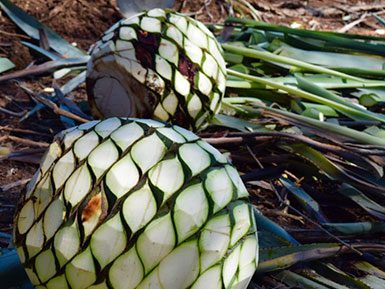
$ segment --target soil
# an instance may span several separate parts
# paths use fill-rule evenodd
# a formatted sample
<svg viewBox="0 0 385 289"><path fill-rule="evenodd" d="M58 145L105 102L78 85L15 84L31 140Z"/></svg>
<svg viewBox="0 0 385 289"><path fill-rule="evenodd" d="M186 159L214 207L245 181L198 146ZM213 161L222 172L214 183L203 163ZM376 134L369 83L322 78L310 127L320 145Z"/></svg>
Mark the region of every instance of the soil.
<svg viewBox="0 0 385 289"><path fill-rule="evenodd" d="M64 128L57 116L50 112L44 110L38 112L26 121L20 122L18 117L0 112L0 232L11 232L12 217L18 195L25 183L32 175L37 167L35 154L23 154L18 161L10 160L3 160L1 155L5 152L22 152L26 150L37 152L51 141L54 134ZM385 29L370 13L385 14L385 1L360 0L311 0L307 1L293 0L286 1L278 0L269 1L263 0L248 1L253 4L261 20L273 23L320 30L337 31L366 14L362 21L346 32L350 33L379 36L380 29ZM70 42L87 51L105 30L121 18L114 1L104 0L87 1L83 0L13 0L13 2L51 28ZM18 41L23 40L31 41L5 16L4 12L0 11L0 57L10 58L16 65L16 69L23 69L35 60L35 56ZM52 86L52 77L44 77L36 80L24 80L18 83L14 82L0 83L0 107L16 112L32 109L35 105L25 91L19 87L22 85L39 92ZM222 22L228 15L231 10L224 0L185 1L177 0L175 6L177 10L190 14L198 19L207 23L215 23ZM296 227L303 226L304 221L299 218L284 217L276 214L273 209L278 206L275 196L269 191L256 192L262 211L286 227ZM81 87L71 96L78 101L85 100L85 87ZM34 141L34 143L25 143L25 139ZM20 137L11 139L7 136Z"/></svg>

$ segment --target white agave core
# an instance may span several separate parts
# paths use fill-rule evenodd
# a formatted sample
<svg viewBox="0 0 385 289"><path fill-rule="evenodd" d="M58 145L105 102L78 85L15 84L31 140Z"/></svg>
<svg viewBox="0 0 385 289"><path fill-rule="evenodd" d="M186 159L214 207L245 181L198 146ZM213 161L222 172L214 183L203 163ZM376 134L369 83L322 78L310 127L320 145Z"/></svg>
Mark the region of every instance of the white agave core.
<svg viewBox="0 0 385 289"><path fill-rule="evenodd" d="M120 21L111 27L93 47L87 71L87 90L91 107L96 115L106 117L116 116L123 117L148 117L171 122L194 130L206 125L208 120L219 111L226 84L226 69L221 47L216 40L213 34L201 23L187 16L161 9L154 9Z"/></svg>
<svg viewBox="0 0 385 289"><path fill-rule="evenodd" d="M258 244L252 207L247 200L247 192L237 172L220 152L185 129L151 120L116 118L81 125L60 133L47 151L38 171L23 196L15 221L15 243L20 257L32 282L37 288L58 289L114 288L119 289L213 289L246 289L256 268L258 257Z"/></svg>

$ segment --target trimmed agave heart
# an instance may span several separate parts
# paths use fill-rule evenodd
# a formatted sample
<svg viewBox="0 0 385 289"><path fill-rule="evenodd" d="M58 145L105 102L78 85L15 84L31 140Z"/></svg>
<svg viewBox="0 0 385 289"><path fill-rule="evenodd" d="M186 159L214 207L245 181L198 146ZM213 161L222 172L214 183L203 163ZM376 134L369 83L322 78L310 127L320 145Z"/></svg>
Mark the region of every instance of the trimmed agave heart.
<svg viewBox="0 0 385 289"><path fill-rule="evenodd" d="M120 21L110 28L96 44L91 51L91 58L88 64L87 85L87 91L92 112L99 118L112 116L127 117L153 118L174 123L193 130L200 128L206 124L220 108L221 102L225 89L226 70L221 48L214 36L203 24L189 17L171 11L159 9L154 9Z"/></svg>
<svg viewBox="0 0 385 289"><path fill-rule="evenodd" d="M57 136L45 155L38 170L23 194L15 219L14 240L21 260L33 284L38 288L56 289L63 288L81 289L88 288L143 289L148 288L191 289L241 289L246 288L256 268L258 251L255 223L252 207L247 200L248 194L236 170L220 152L185 129L150 120L111 118L103 121L95 121L65 131Z"/></svg>

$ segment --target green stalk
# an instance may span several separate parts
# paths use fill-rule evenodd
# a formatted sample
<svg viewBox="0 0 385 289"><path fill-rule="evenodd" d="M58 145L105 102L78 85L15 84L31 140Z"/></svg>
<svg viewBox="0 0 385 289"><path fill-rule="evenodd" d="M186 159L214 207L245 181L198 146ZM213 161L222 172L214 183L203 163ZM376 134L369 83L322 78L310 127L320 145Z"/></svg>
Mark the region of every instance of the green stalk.
<svg viewBox="0 0 385 289"><path fill-rule="evenodd" d="M329 32L325 32L313 31L302 29L295 29L276 25L272 25L268 23L256 21L248 19L242 19L233 17L229 17L226 21L226 23L235 23L240 24L257 29L277 32L285 34L291 34L302 37L306 37L321 40L327 42L330 46L334 45L340 48L344 48L357 51L361 51L366 53L371 52L378 55L385 55L385 46L382 44L374 44L357 40L369 40L381 42L385 42L383 38L366 36L362 36L345 34Z"/></svg>
<svg viewBox="0 0 385 289"><path fill-rule="evenodd" d="M260 108L275 113L279 114L296 121L306 126L310 126L330 132L335 133L340 136L343 136L363 144L377 145L381 146L385 146L385 139L373 136L366 133L362 132L342 126L338 125L332 123L324 122L307 117L295 114L288 111L266 107L259 106L259 99L252 102L252 98L246 98L238 97L236 98L224 98L223 101L225 105L230 105L234 107L236 103L245 103L249 102L256 106L260 107L258 110L249 106L240 106L240 109L244 108L245 110L249 111L249 113L257 115L261 113Z"/></svg>
<svg viewBox="0 0 385 289"><path fill-rule="evenodd" d="M363 144L377 145L381 146L385 146L385 139L372 136L366 133L355 130L345 127L337 125L332 123L324 122L310 118L302 116L286 111L272 108L264 107L263 109L285 116L288 118L293 119L305 125L309 125L319 129L325 130L336 134L342 136L349 138Z"/></svg>
<svg viewBox="0 0 385 289"><path fill-rule="evenodd" d="M322 87L326 89L342 89L365 88L374 88L385 87L385 81L370 81L365 83L360 81L352 81L342 82L341 78L338 79L326 77L322 78L310 77L302 77L312 82L318 86ZM261 88L265 87L257 83L248 81L234 80L227 80L226 85L229 88L239 88L246 89ZM276 83L285 84L291 84L296 85L297 83L295 77L291 76L285 77L276 77L268 78ZM339 79L341 81L335 81ZM385 76L385 70L384 73Z"/></svg>
<svg viewBox="0 0 385 289"><path fill-rule="evenodd" d="M368 120L376 120L385 123L385 118L377 114L372 113L368 111L364 111L358 108L352 107L350 103L348 103L342 99L327 99L311 93L292 87L281 84L279 84L261 77L253 76L245 74L235 71L228 69L227 71L229 75L235 76L247 80L261 83L267 86L287 92L301 98L329 106L344 113Z"/></svg>
<svg viewBox="0 0 385 289"><path fill-rule="evenodd" d="M339 67L341 68L333 68L334 70L339 71L343 73L348 73L362 76L363 77L376 77L383 78L385 75L385 71L383 70L377 70L371 69L373 70L368 69L352 68L343 68Z"/></svg>
<svg viewBox="0 0 385 289"><path fill-rule="evenodd" d="M266 51L261 51L253 49L236 46L228 44L222 44L222 47L226 50L230 52L239 54L248 57L257 59L261 59L265 61L272 62L276 62L294 66L310 71L313 71L318 73L331 75L344 78L362 82L366 80L359 78L343 73L326 68L318 66L294 59L274 54L270 52Z"/></svg>

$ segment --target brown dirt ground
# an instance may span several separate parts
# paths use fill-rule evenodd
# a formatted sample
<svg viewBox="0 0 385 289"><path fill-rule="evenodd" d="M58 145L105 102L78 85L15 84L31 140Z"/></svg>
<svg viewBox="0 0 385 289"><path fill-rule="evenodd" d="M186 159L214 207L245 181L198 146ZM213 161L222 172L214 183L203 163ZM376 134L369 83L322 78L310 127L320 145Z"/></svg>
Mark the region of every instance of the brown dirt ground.
<svg viewBox="0 0 385 289"><path fill-rule="evenodd" d="M0 231L10 232L12 216L15 204L22 185L18 183L31 177L37 165L24 162L1 160L1 150L18 151L25 149L36 149L38 145L43 145L50 142L53 134L63 128L55 115L44 111L25 122L19 123L17 118L0 112ZM119 19L120 15L113 0L96 0L92 1L80 0L14 0L13 2L54 30L72 43L85 50L98 39L102 32ZM305 28L324 30L337 31L349 23L361 17L366 13L385 13L385 1L331 0L314 0L304 1L292 0L286 1L276 0L272 1L258 0L252 0L253 5L259 13L261 20L278 24L291 25L294 21ZM18 69L24 68L34 60L29 50L20 44L19 40L29 40L0 10L0 57L8 57L15 63ZM184 1L178 0L175 6L178 10L190 13L201 21L216 23L223 20L227 16L228 10L224 0L214 0ZM20 88L18 83L10 82L0 84L0 107L5 107L13 111L20 111L31 106L29 97ZM378 36L375 31L382 28L372 16L367 16L363 21L347 32ZM38 92L52 85L51 77L44 77L37 80L28 80L20 82ZM275 200L271 195L260 192L261 208L269 215L269 211L263 208L274 208L277 204ZM269 217L277 218L280 224L301 226L301 223L291 222L284 218L270 213ZM31 139L40 143L32 145L25 143L17 139L9 140L8 135ZM75 96L79 99L85 98L85 91L82 87L76 91ZM15 129L28 129L39 133L31 134L15 131Z"/></svg>

